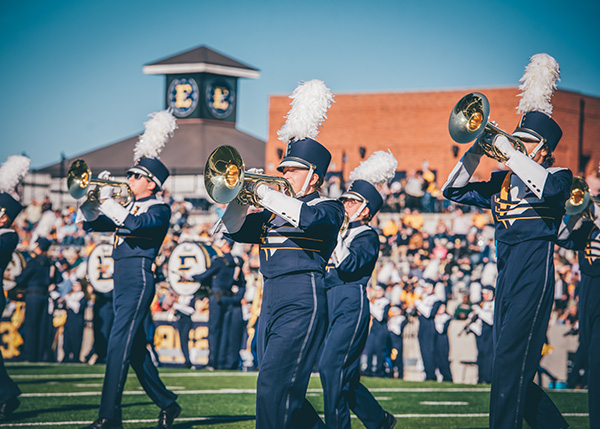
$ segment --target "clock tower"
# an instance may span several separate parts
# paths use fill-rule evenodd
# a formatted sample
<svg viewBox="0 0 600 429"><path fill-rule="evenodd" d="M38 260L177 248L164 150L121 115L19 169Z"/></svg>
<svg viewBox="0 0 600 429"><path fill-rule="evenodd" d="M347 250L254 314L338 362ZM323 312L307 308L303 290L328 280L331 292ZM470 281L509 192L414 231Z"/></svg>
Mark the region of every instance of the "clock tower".
<svg viewBox="0 0 600 429"><path fill-rule="evenodd" d="M216 121L235 126L237 107L237 83L239 78L258 78L260 74L259 70L217 52L205 46L202 46L144 66L142 71L146 74L161 74L166 75L166 83L165 106L171 109L176 118L185 120L190 119Z"/></svg>

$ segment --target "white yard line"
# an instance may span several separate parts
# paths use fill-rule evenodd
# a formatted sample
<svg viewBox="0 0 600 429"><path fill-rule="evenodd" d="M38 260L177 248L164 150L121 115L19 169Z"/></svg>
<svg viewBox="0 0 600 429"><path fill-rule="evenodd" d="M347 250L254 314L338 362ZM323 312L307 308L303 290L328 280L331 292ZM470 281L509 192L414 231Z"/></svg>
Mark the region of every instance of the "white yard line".
<svg viewBox="0 0 600 429"><path fill-rule="evenodd" d="M461 418L488 417L488 413L467 413L463 414L393 414L397 418ZM43 426L54 426L81 425L90 424L90 421L63 421L61 422L52 422L6 423L0 424L0 428L20 427ZM254 420L248 416L240 416L236 417L233 416L229 417L197 417L177 418L176 422L182 423L185 422L204 421L212 421L216 422L223 421ZM124 424L148 423L154 423L157 419L132 419L123 421ZM588 413L563 413L562 415L566 417L588 417ZM351 418L357 418L353 414Z"/></svg>

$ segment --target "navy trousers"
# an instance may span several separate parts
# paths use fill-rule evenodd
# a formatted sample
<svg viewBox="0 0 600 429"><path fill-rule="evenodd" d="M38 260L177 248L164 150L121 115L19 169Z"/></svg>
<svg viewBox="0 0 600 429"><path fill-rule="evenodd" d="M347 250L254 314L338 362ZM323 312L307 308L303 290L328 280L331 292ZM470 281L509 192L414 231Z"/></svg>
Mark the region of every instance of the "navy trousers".
<svg viewBox="0 0 600 429"><path fill-rule="evenodd" d="M222 336L220 341L219 362L219 367L223 369L238 369L240 361L240 357L239 353L242 346L242 341L245 325L243 319L241 305L227 305L223 321L223 325Z"/></svg>
<svg viewBox="0 0 600 429"><path fill-rule="evenodd" d="M25 316L24 327L25 331L24 348L25 359L30 362L41 362L48 343L48 298L47 294L34 292L27 292L25 300L26 304L25 309Z"/></svg>
<svg viewBox="0 0 600 429"><path fill-rule="evenodd" d="M588 367L588 393L589 415L589 423L591 428L600 428L600 277L592 277L584 274L580 284L579 307L580 341L583 352L587 355Z"/></svg>
<svg viewBox="0 0 600 429"><path fill-rule="evenodd" d="M256 427L262 429L307 428L322 425L319 416L305 396L312 369L318 357L319 348L324 338L327 327L326 301L323 273L307 272L290 275L285 275L264 281L263 299L257 334L257 346L259 369L257 384L256 409Z"/></svg>
<svg viewBox="0 0 600 429"><path fill-rule="evenodd" d="M225 306L220 301L219 295L211 295L209 299L209 309L208 332L208 339L209 353L208 366L215 368L220 368L219 364L220 360L219 354L223 328L223 322L225 314Z"/></svg>
<svg viewBox="0 0 600 429"><path fill-rule="evenodd" d="M105 364L106 358L108 341L114 318L113 307L113 301L105 297L98 293L94 305L94 319L93 323L94 335L94 350L98 356L98 361Z"/></svg>
<svg viewBox="0 0 600 429"><path fill-rule="evenodd" d="M114 320L109 338L106 370L103 386L99 417L112 419L120 421L122 417L121 410L121 401L129 365L133 368L141 385L150 398L159 408L163 409L175 402L177 395L166 389L160 378L157 370L146 347L147 343L143 322L149 313L151 303L155 293L154 277L151 269L152 261L147 258L127 258L115 261L114 268Z"/></svg>
<svg viewBox="0 0 600 429"><path fill-rule="evenodd" d="M478 383L483 383L487 384L491 383L491 379L493 356L493 327L483 322L482 332L480 336L475 336L478 353L477 357L478 373Z"/></svg>
<svg viewBox="0 0 600 429"><path fill-rule="evenodd" d="M494 318L494 358L490 399L490 428L521 428L524 417L531 427L556 428L567 427L567 423L548 395L533 381L540 360L553 302L554 286L553 242L542 240L532 240L516 245L509 245L499 242L497 246L498 262L498 274Z"/></svg>
<svg viewBox="0 0 600 429"><path fill-rule="evenodd" d="M439 371L442 376L442 381L452 382L452 376L450 368L449 355L449 342L447 334L439 334L436 330L435 335L434 351L435 365Z"/></svg>
<svg viewBox="0 0 600 429"><path fill-rule="evenodd" d="M319 369L324 397L325 421L328 428L350 428L350 410L351 408L367 429L377 428L384 418L384 411L369 391L360 382L360 357L367 339L370 319L369 302L363 285L355 284L344 284L327 290L327 300L329 320L329 325L320 361Z"/></svg>
<svg viewBox="0 0 600 429"><path fill-rule="evenodd" d="M191 316L181 313L179 313L179 318L177 322L177 327L179 335L180 341L180 345L182 353L184 357L186 366L190 366L191 362L189 350L189 334L192 327L193 323Z"/></svg>
<svg viewBox="0 0 600 429"><path fill-rule="evenodd" d="M388 349L388 333L386 321L380 322L375 319L373 319L370 331L369 331L365 349L365 353L367 357L367 368L364 374L380 377L385 377L385 362L386 352Z"/></svg>
<svg viewBox="0 0 600 429"><path fill-rule="evenodd" d="M3 357L1 352L0 354L0 404L4 403L13 398L21 394L21 392L17 385L9 376L7 372L5 367ZM0 284L0 316L2 313L6 305L6 300L2 286Z"/></svg>
<svg viewBox="0 0 600 429"><path fill-rule="evenodd" d="M436 369L435 354L435 336L436 334L434 320L432 319L427 319L423 316L419 316L419 321L418 338L425 374L425 380L436 380L435 369Z"/></svg>
<svg viewBox="0 0 600 429"><path fill-rule="evenodd" d="M392 367L398 371L398 378L403 379L404 372L403 359L403 339L402 335L397 335L391 332L390 333L390 347L394 356L394 349L395 351L395 357L392 361Z"/></svg>

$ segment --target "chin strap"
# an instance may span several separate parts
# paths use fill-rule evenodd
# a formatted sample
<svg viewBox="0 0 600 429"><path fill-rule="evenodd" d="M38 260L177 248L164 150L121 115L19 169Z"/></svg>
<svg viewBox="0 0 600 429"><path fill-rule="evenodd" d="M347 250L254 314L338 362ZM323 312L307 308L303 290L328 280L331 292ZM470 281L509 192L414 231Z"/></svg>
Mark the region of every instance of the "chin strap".
<svg viewBox="0 0 600 429"><path fill-rule="evenodd" d="M360 207L359 208L349 219L348 223L350 224L351 223L360 215L366 206L367 204L367 202L363 200Z"/></svg>
<svg viewBox="0 0 600 429"><path fill-rule="evenodd" d="M545 144L545 140L541 140L529 156L530 159L533 159L537 153Z"/></svg>
<svg viewBox="0 0 600 429"><path fill-rule="evenodd" d="M295 196L297 198L305 195L305 193L314 172L314 168L311 164L310 166L305 181L301 189Z"/></svg>

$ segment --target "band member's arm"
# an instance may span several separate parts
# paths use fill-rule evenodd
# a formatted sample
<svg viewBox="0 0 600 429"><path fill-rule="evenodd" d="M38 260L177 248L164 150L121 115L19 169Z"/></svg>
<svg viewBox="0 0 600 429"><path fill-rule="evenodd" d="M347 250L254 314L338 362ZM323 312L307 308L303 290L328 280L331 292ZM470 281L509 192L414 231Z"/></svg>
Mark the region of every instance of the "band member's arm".
<svg viewBox="0 0 600 429"><path fill-rule="evenodd" d="M0 254L10 256L13 252L17 246L19 241L18 234L10 232L6 233L0 235Z"/></svg>
<svg viewBox="0 0 600 429"><path fill-rule="evenodd" d="M277 191L263 184L258 186L255 192L262 206L281 217L296 227L303 229L319 225L331 225L340 228L342 224L344 216L344 209L342 203L336 200L326 200L317 204L311 205Z"/></svg>
<svg viewBox="0 0 600 429"><path fill-rule="evenodd" d="M454 202L490 209L492 196L500 190L503 180L508 172L498 172L492 174L490 181L484 182L472 182L460 187L454 187L453 183L447 182L443 190L444 197Z"/></svg>
<svg viewBox="0 0 600 429"><path fill-rule="evenodd" d="M559 170L552 174L545 168L521 152L515 149L505 136L499 135L494 140L496 148L508 158L505 165L513 171L538 198L547 197L561 197L568 198L572 179L572 173L566 169Z"/></svg>
<svg viewBox="0 0 600 429"><path fill-rule="evenodd" d="M478 141L476 141L456 165L450 174L445 184L443 185L442 190L444 190L449 187L461 188L467 185L474 172L478 166L483 155L483 151L482 151Z"/></svg>
<svg viewBox="0 0 600 429"><path fill-rule="evenodd" d="M157 204L149 207L147 212L136 215L131 214L128 209L124 207L111 197L100 204L99 209L104 215L114 222L117 227L123 227L130 231L132 235L143 235L145 230L168 226L171 214L170 208L165 204Z"/></svg>
<svg viewBox="0 0 600 429"><path fill-rule="evenodd" d="M361 269L378 257L379 251L379 240L376 232L372 230L368 230L356 235L348 247L342 238L338 235L338 243L332 255L332 260L338 271L340 277L351 274Z"/></svg>
<svg viewBox="0 0 600 429"><path fill-rule="evenodd" d="M481 148L477 140L473 145L463 156L453 169L442 189L444 197L458 203L471 205L483 208L490 208L490 199L500 188L504 174L500 180L497 175L493 175L489 182L469 182L483 155ZM489 138L486 132L481 138Z"/></svg>
<svg viewBox="0 0 600 429"><path fill-rule="evenodd" d="M248 207L239 203L236 198L229 203L222 217L215 225L213 229L213 234L220 232L231 234L237 233L242 227L246 219Z"/></svg>
<svg viewBox="0 0 600 429"><path fill-rule="evenodd" d="M578 215L571 216L565 216L562 221L559 231L556 244L563 248L577 250L583 250L586 246L590 233L595 226L594 222L584 219Z"/></svg>
<svg viewBox="0 0 600 429"><path fill-rule="evenodd" d="M207 282L207 280L211 279L213 275L215 275L219 270L223 268L224 264L221 258L213 258L211 265L207 270L202 273L191 276L194 281L202 284Z"/></svg>

